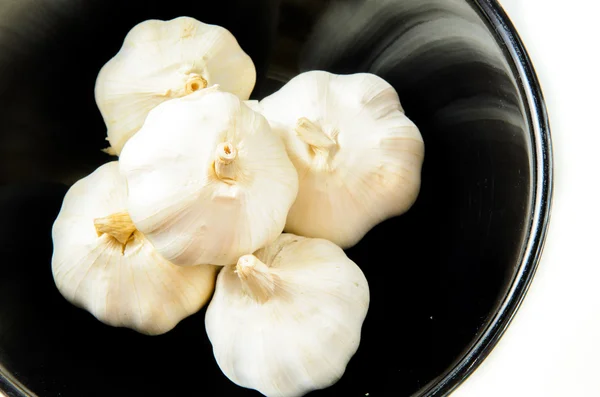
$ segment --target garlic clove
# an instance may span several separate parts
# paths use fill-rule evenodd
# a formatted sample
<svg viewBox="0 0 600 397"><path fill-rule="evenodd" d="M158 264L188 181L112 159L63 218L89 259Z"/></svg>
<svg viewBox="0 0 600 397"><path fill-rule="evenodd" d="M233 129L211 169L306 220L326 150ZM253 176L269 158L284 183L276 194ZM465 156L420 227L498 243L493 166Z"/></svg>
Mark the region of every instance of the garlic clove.
<svg viewBox="0 0 600 397"><path fill-rule="evenodd" d="M218 277L214 295L207 309L205 320L206 328L218 365L229 379L240 386L257 390L268 397L284 397L301 396L312 390L325 388L337 382L343 374L347 364L359 346L362 325L367 313L370 299L368 283L358 266L347 257L341 248L326 240L306 238L284 233L271 244L251 255L242 256L236 264L224 267Z"/></svg>
<svg viewBox="0 0 600 397"><path fill-rule="evenodd" d="M206 93L197 93L161 104L150 112L143 127L125 146L120 158L121 171L128 181L129 195L128 210L137 228L149 239L160 254L173 263L185 266L201 263L224 265L235 263L240 256L256 250L273 240L282 232L288 212L297 194L298 178L295 168L288 157L282 139L273 132L265 118L248 107L232 94L214 90Z"/></svg>
<svg viewBox="0 0 600 397"><path fill-rule="evenodd" d="M54 246L52 261L52 271L56 285L62 295L73 304L88 311L102 322L115 327L128 327L144 334L155 335L167 332L184 318L196 312L206 304L212 294L218 266L202 265L186 268L173 265L160 256L145 237L134 226L126 211L127 187L124 178L120 175L117 162L111 162L102 166L90 175L74 184L66 195L60 212L53 226L52 235Z"/></svg>
<svg viewBox="0 0 600 397"><path fill-rule="evenodd" d="M298 196L288 215L285 231L309 237L325 238L344 248L352 247L374 226L386 219L406 212L416 200L420 189L421 171L424 155L424 143L418 128L406 117L394 88L382 79L372 74L335 75L324 71L313 71L299 74L278 91L260 102L261 112L285 141L287 151L299 174L300 184Z"/></svg>
<svg viewBox="0 0 600 397"><path fill-rule="evenodd" d="M137 25L128 33L120 50L101 70L96 81L95 93L96 101L106 124L108 137L113 153L119 154L127 140L137 132L142 125L149 111L162 102L187 95L218 83L223 90L233 93L243 99L248 99L255 85L256 73L252 60L240 47L233 35L223 27L203 23L189 17L180 17L168 21L148 20Z"/></svg>

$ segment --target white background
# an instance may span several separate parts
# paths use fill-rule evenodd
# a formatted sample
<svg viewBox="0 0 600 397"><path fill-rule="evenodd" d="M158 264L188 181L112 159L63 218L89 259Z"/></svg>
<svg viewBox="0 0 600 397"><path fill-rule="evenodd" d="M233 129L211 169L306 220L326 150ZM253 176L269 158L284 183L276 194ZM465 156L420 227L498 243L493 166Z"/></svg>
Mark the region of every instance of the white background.
<svg viewBox="0 0 600 397"><path fill-rule="evenodd" d="M600 396L600 387L597 380L600 375L600 184L600 102L598 98L600 87L600 6L597 0L500 0L516 27L532 59L543 88L550 118L554 151L555 188L551 224L542 260L529 292L514 320L497 346L474 374L454 393L452 397L554 397Z"/></svg>

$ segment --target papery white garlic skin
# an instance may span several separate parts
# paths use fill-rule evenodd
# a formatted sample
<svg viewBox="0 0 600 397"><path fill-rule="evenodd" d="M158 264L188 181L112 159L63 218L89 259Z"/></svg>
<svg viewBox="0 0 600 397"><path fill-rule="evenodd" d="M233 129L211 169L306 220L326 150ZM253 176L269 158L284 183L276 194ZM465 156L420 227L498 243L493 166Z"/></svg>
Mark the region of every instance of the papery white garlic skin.
<svg viewBox="0 0 600 397"><path fill-rule="evenodd" d="M232 93L243 99L248 99L254 87L256 79L256 71L252 60L240 47L234 36L225 28L215 25L206 24L189 17L180 17L168 21L148 20L137 25L128 33L120 50L101 70L98 76L95 89L96 101L107 126L108 139L115 154L119 154L125 142L139 130L150 110L162 102L187 95L192 92L217 84L224 90Z"/></svg>
<svg viewBox="0 0 600 397"><path fill-rule="evenodd" d="M253 111L232 94L219 91L213 88L164 103L151 111L143 127L126 145L120 157L121 170L128 182L129 192L128 210L137 228L149 239L160 254L175 264L185 266L201 263L224 265L235 263L240 256L253 252L273 240L282 232L288 212L297 194L298 178L296 171L288 157L282 139L273 132L263 116Z"/></svg>
<svg viewBox="0 0 600 397"><path fill-rule="evenodd" d="M207 310L205 320L206 328L218 365L227 377L238 385L257 390L269 397L288 397L301 396L312 390L328 387L338 381L344 373L347 364L359 346L362 325L367 313L370 299L368 284L362 272L339 247L326 240L306 238L284 233L273 243L251 255L242 256L236 266L224 266L218 277L214 295Z"/></svg>
<svg viewBox="0 0 600 397"><path fill-rule="evenodd" d="M354 245L375 225L388 218L404 213L413 205L419 193L424 152L424 143L418 128L405 116L395 89L381 78L372 74L335 75L324 71L310 71L296 76L278 91L260 102L261 112L284 139L289 156L298 171L300 182L298 197L288 216L285 231L309 237L325 238L344 248Z"/></svg>
<svg viewBox="0 0 600 397"><path fill-rule="evenodd" d="M247 100L243 102L245 103L244 104L251 108L253 110L261 114L260 101L256 100Z"/></svg>
<svg viewBox="0 0 600 397"><path fill-rule="evenodd" d="M141 333L152 335L165 333L173 328L184 318L196 312L207 303L212 294L218 267L209 265L184 268L171 264L157 254L151 245L138 230L134 232L125 245L106 233L99 236L94 223L114 214L124 213L127 201L127 188L125 180L119 173L117 162L110 162L100 167L91 174L75 183L66 194L61 210L53 226L52 235L54 246L52 269L55 283L61 294L71 303L88 311L101 321L111 326L131 328Z"/></svg>

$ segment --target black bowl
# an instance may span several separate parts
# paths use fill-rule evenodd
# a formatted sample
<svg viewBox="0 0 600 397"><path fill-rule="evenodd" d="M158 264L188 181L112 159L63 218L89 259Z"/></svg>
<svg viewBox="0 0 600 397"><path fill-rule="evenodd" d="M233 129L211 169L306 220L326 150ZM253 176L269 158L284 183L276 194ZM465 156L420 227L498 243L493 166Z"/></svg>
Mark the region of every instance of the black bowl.
<svg viewBox="0 0 600 397"><path fill-rule="evenodd" d="M0 320L0 387L10 396L242 396L259 395L231 384L216 365L204 328L204 311L185 320L165 336L150 337L103 325L86 312L70 305L56 290L49 267L52 250L50 230L68 186L111 158L103 153L105 130L92 93L99 68L118 50L127 31L138 22L149 18L168 19L184 14L229 28L256 63L259 77L253 98L265 97L302 70L322 69L338 73L373 72L396 87L408 116L420 126L426 146L422 191L415 206L406 214L375 227L348 255L362 267L370 283L372 299L359 349L339 384L310 396L443 396L451 391L480 364L499 339L525 295L539 259L549 215L552 180L550 138L543 100L532 66L512 25L497 3L491 0L349 0L338 2L315 0L238 0L214 2L135 0L23 0L0 2Z"/></svg>

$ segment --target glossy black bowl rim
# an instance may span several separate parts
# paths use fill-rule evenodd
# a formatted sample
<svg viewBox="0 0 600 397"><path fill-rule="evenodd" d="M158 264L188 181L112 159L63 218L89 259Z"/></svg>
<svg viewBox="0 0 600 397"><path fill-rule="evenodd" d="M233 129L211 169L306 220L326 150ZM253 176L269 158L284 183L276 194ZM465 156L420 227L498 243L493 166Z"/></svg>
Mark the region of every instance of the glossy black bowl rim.
<svg viewBox="0 0 600 397"><path fill-rule="evenodd" d="M532 164L532 193L529 218L518 269L498 309L469 350L460 357L450 369L413 395L413 397L440 397L448 395L457 388L470 376L487 357L496 345L510 324L526 295L537 269L543 250L551 212L553 185L553 167L552 146L549 122L542 90L531 61L514 26L497 0L472 0L473 4L479 9L501 43L509 61L517 75L517 84L523 99L530 132Z"/></svg>
<svg viewBox="0 0 600 397"><path fill-rule="evenodd" d="M504 46L509 59L512 63L518 76L517 82L525 103L532 143L532 176L533 184L530 219L518 270L511 285L506 293L498 310L472 346L453 366L418 392L412 397L436 397L447 396L475 371L496 345L508 327L525 297L536 271L542 253L551 212L553 181L553 169L552 148L549 123L542 91L533 66L522 42L510 20L496 0L471 0L482 13ZM4 393L9 397L31 397L35 396L6 370L0 365L0 394Z"/></svg>

